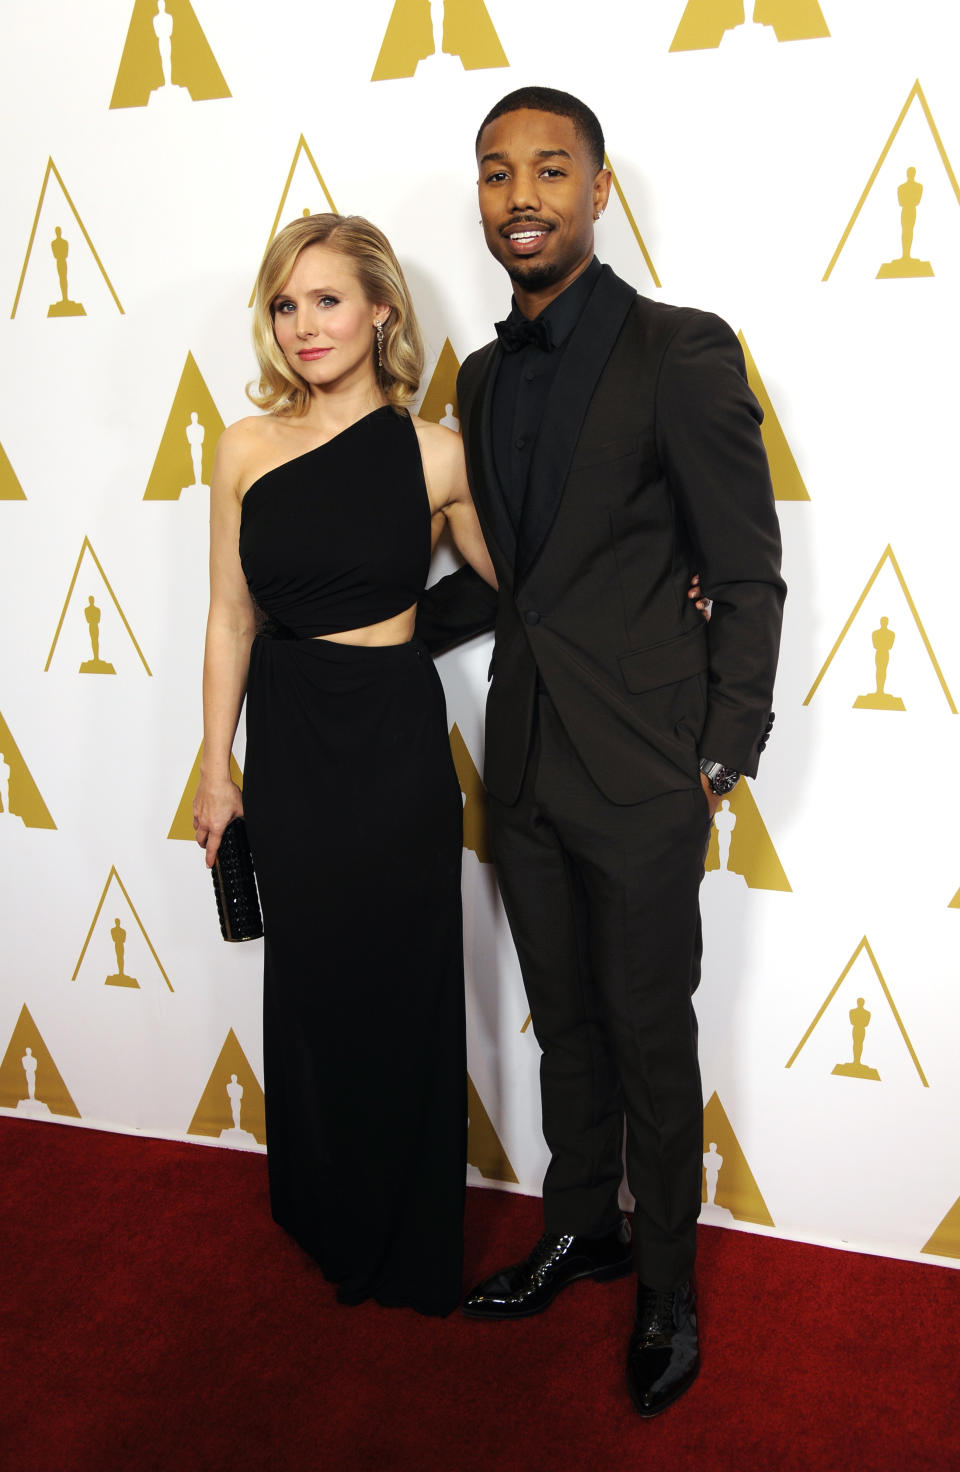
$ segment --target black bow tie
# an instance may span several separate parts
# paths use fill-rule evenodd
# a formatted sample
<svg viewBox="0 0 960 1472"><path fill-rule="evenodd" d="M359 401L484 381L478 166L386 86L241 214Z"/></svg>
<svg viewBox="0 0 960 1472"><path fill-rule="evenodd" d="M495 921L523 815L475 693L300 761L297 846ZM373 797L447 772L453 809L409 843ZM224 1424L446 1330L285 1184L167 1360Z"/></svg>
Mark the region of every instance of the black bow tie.
<svg viewBox="0 0 960 1472"><path fill-rule="evenodd" d="M495 323L495 329L502 347L506 352L511 353L519 351L531 343L546 352L552 351L554 347L550 323L541 316L531 320L522 317L518 320L508 320Z"/></svg>

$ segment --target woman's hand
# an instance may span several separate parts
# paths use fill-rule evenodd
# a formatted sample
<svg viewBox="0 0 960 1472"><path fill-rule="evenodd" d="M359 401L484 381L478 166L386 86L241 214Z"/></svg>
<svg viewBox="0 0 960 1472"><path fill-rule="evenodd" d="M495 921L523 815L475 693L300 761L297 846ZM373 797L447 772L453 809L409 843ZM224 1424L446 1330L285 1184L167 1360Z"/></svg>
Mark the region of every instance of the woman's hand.
<svg viewBox="0 0 960 1472"><path fill-rule="evenodd" d="M223 832L233 818L243 816L242 796L236 784L229 780L214 782L201 778L193 803L193 820L197 841L206 851L206 866L211 869L215 861Z"/></svg>
<svg viewBox="0 0 960 1472"><path fill-rule="evenodd" d="M711 618L712 600L702 595L700 584L700 576L698 572L692 575L687 597L695 602L695 606L708 623Z"/></svg>

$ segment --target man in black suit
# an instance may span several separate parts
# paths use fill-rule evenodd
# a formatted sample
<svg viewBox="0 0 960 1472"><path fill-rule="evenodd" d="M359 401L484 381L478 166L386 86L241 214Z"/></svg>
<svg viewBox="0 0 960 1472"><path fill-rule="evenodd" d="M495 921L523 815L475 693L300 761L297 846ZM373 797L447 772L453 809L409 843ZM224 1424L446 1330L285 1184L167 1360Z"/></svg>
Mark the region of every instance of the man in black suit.
<svg viewBox="0 0 960 1472"><path fill-rule="evenodd" d="M757 406L736 338L720 318L645 300L594 258L594 225L607 204L611 183L598 119L579 100L552 89L527 87L504 98L485 119L477 138L480 210L487 246L514 283L512 309L494 341L465 360L457 385L470 486L499 581L484 770L493 853L540 1047L543 1126L551 1157L543 1187L546 1232L525 1259L480 1283L464 1304L465 1314L509 1319L542 1310L570 1281L615 1278L638 1267L637 1315L627 1360L627 1386L641 1415L656 1415L687 1388L700 1368L693 1271L701 1192L702 1105L692 998L700 973L699 887L713 812L741 773L753 775L769 729L784 587L779 571L779 534ZM707 625L685 595L693 566L714 606ZM636 1201L633 1229L618 1207L625 1123L627 1179Z"/></svg>

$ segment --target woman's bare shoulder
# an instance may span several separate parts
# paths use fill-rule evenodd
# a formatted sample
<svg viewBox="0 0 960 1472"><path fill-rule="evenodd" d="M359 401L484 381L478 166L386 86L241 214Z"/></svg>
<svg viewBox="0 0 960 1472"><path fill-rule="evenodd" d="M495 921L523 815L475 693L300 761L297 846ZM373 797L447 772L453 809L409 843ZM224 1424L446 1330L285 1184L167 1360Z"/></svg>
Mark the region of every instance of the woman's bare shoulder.
<svg viewBox="0 0 960 1472"><path fill-rule="evenodd" d="M438 464L454 463L459 456L462 460L462 442L459 434L446 426L424 419L417 415L411 414L411 420L418 436L422 453L436 460Z"/></svg>
<svg viewBox="0 0 960 1472"><path fill-rule="evenodd" d="M274 416L265 414L247 416L232 423L222 432L218 444L218 449L221 445L231 455L242 454L246 448L258 448L269 442L276 434L276 422Z"/></svg>

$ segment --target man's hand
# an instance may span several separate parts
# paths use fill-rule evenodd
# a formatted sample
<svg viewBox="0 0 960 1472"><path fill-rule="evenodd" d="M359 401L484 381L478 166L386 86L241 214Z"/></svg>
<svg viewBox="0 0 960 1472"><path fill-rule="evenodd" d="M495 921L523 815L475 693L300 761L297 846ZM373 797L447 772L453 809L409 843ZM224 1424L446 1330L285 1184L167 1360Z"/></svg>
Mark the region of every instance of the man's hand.
<svg viewBox="0 0 960 1472"><path fill-rule="evenodd" d="M711 788L707 777L702 773L700 773L700 779L702 787L708 803L711 819L712 820L722 801L722 797L714 793Z"/></svg>

